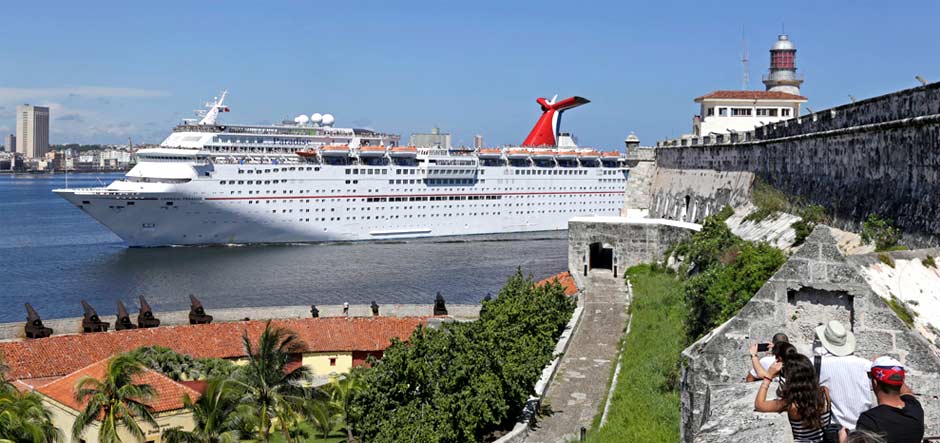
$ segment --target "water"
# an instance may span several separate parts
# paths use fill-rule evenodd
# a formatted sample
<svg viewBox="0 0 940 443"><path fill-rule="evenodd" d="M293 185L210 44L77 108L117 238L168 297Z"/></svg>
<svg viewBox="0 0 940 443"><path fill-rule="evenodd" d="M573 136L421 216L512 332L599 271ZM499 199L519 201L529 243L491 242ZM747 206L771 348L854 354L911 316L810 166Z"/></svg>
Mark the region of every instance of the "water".
<svg viewBox="0 0 940 443"><path fill-rule="evenodd" d="M44 318L81 316L80 299L88 300L101 315L112 314L119 298L134 312L138 295L145 295L155 311L189 309L188 293L196 294L208 309L228 307L358 303L431 303L438 290L452 303L476 303L488 293L495 294L517 266L539 279L568 269L565 232L502 235L420 240L402 242L268 246L130 249L119 238L76 208L49 191L65 186L65 175L0 175L0 322L25 320L24 303L30 302ZM86 187L109 183L121 174L69 174L70 187Z"/></svg>

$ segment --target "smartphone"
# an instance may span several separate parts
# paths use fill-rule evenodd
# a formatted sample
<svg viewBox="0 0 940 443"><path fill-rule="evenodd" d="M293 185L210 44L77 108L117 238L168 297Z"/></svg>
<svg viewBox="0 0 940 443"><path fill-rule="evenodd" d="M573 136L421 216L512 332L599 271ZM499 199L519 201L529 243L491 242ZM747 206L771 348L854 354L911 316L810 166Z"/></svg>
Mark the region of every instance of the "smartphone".
<svg viewBox="0 0 940 443"><path fill-rule="evenodd" d="M759 352L767 352L770 348L770 343L760 343L759 345L758 343L757 350Z"/></svg>

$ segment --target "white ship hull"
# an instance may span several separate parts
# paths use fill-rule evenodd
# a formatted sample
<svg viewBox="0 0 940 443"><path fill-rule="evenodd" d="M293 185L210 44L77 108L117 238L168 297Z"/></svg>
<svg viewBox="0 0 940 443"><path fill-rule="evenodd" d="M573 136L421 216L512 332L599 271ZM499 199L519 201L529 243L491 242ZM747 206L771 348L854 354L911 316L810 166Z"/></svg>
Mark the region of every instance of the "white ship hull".
<svg viewBox="0 0 940 443"><path fill-rule="evenodd" d="M104 188L60 189L55 191L115 233L131 247L183 245L278 243L379 240L424 237L559 230L566 229L568 218L587 215L618 215L622 207L625 171L602 168L576 168L585 172L579 175L515 175L534 168L480 167L480 178L471 185L427 185L419 168L390 165L378 167L325 165L294 167L294 171L273 173L245 174L247 170L273 170L272 165L209 165L209 177L204 173L183 184L117 181ZM250 176L262 185L236 184ZM360 175L345 174L350 169L373 172ZM389 184L389 180L401 180L409 184ZM555 168L554 173L566 173L563 169ZM276 180L283 183L264 184Z"/></svg>

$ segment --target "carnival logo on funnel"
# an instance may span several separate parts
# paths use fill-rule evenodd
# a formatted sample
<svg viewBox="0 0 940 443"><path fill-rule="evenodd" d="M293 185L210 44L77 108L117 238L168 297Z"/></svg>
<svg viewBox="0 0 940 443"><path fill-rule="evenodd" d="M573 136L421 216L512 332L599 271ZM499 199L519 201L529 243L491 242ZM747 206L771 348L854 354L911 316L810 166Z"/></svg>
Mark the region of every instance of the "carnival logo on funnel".
<svg viewBox="0 0 940 443"><path fill-rule="evenodd" d="M563 111L591 102L583 97L574 96L556 102L557 95L550 101L545 98L537 98L537 101L541 106L543 113L521 146L557 146L557 137L560 124L561 115Z"/></svg>

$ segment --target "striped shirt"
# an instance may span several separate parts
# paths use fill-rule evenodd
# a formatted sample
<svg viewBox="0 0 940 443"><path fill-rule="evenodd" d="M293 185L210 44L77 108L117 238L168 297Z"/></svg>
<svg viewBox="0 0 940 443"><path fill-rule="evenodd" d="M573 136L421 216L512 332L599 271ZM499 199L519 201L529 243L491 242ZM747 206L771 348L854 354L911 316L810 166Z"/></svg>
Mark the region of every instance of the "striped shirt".
<svg viewBox="0 0 940 443"><path fill-rule="evenodd" d="M824 433L822 427L818 428L809 428L805 426L803 420L794 420L788 416L795 443L819 443L823 442ZM820 414L820 422L824 428L826 426L831 422L831 410L827 409L824 413Z"/></svg>
<svg viewBox="0 0 940 443"><path fill-rule="evenodd" d="M841 357L828 354L823 354L820 373L820 385L828 388L832 404L832 410L834 417L839 424L851 430L855 429L857 420L861 413L867 411L875 404L869 378L867 374L870 366L870 361L853 355Z"/></svg>

